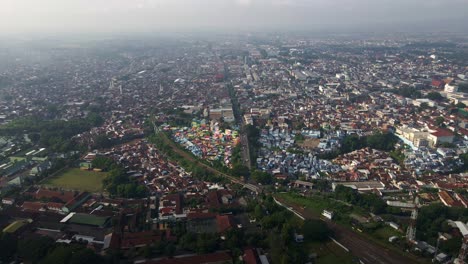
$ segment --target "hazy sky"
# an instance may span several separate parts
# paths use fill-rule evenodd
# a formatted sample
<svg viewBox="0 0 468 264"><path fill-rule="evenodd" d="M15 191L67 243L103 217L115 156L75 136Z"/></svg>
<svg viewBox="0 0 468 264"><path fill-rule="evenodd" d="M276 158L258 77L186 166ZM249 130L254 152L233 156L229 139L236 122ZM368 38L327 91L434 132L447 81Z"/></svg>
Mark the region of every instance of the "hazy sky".
<svg viewBox="0 0 468 264"><path fill-rule="evenodd" d="M0 34L21 33L33 32L37 33L90 32L120 32L225 30L238 29L244 31L286 29L300 30L345 32L350 31L374 31L387 30L391 31L420 30L424 31L439 30L459 31L468 28L468 0L0 0Z"/></svg>

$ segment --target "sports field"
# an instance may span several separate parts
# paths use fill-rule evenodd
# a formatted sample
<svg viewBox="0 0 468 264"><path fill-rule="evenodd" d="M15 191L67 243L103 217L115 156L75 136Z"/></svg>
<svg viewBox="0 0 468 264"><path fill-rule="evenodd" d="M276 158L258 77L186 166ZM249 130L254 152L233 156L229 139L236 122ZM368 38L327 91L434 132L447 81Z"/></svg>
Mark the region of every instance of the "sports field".
<svg viewBox="0 0 468 264"><path fill-rule="evenodd" d="M72 168L66 170L59 174L53 177L45 179L41 184L48 187L55 187L62 188L68 190L74 190L94 192L99 192L103 191L103 186L102 181L107 175L107 173L103 172L86 171L76 168Z"/></svg>

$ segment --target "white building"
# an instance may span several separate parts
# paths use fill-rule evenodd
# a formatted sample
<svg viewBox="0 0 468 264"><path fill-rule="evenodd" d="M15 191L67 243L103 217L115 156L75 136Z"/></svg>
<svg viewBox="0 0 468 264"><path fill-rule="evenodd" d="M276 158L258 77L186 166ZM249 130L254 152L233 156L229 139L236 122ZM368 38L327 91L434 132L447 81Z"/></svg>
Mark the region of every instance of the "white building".
<svg viewBox="0 0 468 264"><path fill-rule="evenodd" d="M334 213L331 211L324 210L322 213L323 216L330 220L332 220Z"/></svg>

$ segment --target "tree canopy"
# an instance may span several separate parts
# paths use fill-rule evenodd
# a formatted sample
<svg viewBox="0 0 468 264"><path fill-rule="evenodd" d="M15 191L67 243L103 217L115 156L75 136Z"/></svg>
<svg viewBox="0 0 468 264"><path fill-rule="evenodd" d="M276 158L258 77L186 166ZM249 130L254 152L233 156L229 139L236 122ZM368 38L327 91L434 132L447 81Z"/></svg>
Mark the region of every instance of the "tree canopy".
<svg viewBox="0 0 468 264"><path fill-rule="evenodd" d="M313 219L309 219L311 220L306 220L303 225L302 231L306 240L311 241L318 241L322 242L328 239L329 234L330 236L330 231L326 223L321 220Z"/></svg>
<svg viewBox="0 0 468 264"><path fill-rule="evenodd" d="M106 189L111 195L120 197L129 198L141 198L147 196L147 190L145 186L136 183L131 181L129 177L121 167L115 166L109 171L109 175L103 180L103 184Z"/></svg>

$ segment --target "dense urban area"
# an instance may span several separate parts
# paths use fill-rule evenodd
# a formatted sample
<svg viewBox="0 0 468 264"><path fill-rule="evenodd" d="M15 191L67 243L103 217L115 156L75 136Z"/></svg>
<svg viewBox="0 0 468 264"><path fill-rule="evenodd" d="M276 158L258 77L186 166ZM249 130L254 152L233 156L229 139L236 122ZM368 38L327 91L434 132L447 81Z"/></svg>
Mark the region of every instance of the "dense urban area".
<svg viewBox="0 0 468 264"><path fill-rule="evenodd" d="M105 40L26 40L0 41L0 263L158 263L163 264L274 263L382 263L468 263L468 36L441 34L349 35L254 34L117 38Z"/></svg>

